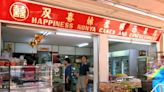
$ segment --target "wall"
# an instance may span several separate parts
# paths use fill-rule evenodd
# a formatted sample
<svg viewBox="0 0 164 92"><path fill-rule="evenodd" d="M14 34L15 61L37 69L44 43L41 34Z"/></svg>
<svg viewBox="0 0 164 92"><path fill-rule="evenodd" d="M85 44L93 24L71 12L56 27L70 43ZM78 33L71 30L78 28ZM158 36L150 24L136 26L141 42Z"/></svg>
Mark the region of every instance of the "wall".
<svg viewBox="0 0 164 92"><path fill-rule="evenodd" d="M41 51L43 49L47 48L47 51L58 52L60 53L58 54L69 55L93 55L92 48L81 48L68 46L64 46L50 45L40 45L36 48L32 48L28 43L12 43L13 45L13 52L18 53L37 53L37 51ZM4 42L4 48L6 44L10 43L12 42Z"/></svg>
<svg viewBox="0 0 164 92"><path fill-rule="evenodd" d="M130 53L129 60L129 69L130 71L129 72L131 76L136 76L137 78L137 73L138 69L137 71L138 67L137 59L138 57L138 51L136 50L130 50L129 55Z"/></svg>
<svg viewBox="0 0 164 92"><path fill-rule="evenodd" d="M109 51L111 52L125 50L132 49L141 50L145 50L151 52L156 52L156 46L152 45L147 45L137 44L123 43L113 43L115 44L110 44L109 47Z"/></svg>

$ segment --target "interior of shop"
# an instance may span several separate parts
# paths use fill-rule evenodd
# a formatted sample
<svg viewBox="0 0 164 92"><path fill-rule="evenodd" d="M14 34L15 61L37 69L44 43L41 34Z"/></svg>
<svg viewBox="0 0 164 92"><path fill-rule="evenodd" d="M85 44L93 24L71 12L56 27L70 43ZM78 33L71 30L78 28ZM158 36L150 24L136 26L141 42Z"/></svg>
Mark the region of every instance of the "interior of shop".
<svg viewBox="0 0 164 92"><path fill-rule="evenodd" d="M133 41L128 41L130 42L123 40L125 41L111 40L109 38L109 53L108 57L109 63L109 69L110 75L109 80L112 81L118 80L120 82L121 80L123 84L125 81L125 84L129 85L129 89L131 87L136 87L137 90L138 88L141 90L136 92L150 92L152 88L151 80L148 79L146 75L147 73L151 71L151 68L156 60L157 60L157 53L156 43L150 43L139 41L141 42ZM118 85L117 82L116 84ZM115 83L114 81L113 83ZM130 85L129 83L130 81Z"/></svg>
<svg viewBox="0 0 164 92"><path fill-rule="evenodd" d="M6 26L6 25L2 27L2 57L9 58L12 65L4 69L4 68L0 69L2 73L3 72L7 72L10 71L11 78L7 78L8 74L3 74L3 76L0 81L4 81L0 87L2 89L7 89L12 90L9 92L24 92L21 90L25 90L26 86L29 90L35 91L35 87L41 86L40 90L37 88L38 92L51 92L50 88L52 84L53 86L53 92L62 92L63 89L64 91L64 82L65 84L64 77L64 72L65 66L63 65L64 61L65 58L69 58L73 67L72 68L72 86L71 90L72 92L76 92L76 88L77 80L76 74L78 71L79 65L81 62L81 56L87 56L88 59L87 62L89 66L89 79L90 87L88 88L88 92L92 92L93 80L93 40L90 34L87 33L87 35L82 33L81 32L77 33L76 32L71 30L55 29L53 30L39 29L31 27L11 26ZM27 62L26 57L30 57L32 58L32 62L33 68L35 67L37 71L41 71L41 74L40 72L36 72L32 79L29 79L29 76L25 77L24 78L25 72L30 70L24 68L27 64L28 66ZM54 63L55 68L50 68L53 64L51 63ZM60 61L60 64L56 64L59 63ZM6 78L8 79L3 79ZM10 80L11 82L8 81Z"/></svg>
<svg viewBox="0 0 164 92"><path fill-rule="evenodd" d="M76 75L78 71L81 60L81 56L85 55L88 57L89 73L89 83L88 92L93 92L93 40L91 34L86 33L82 32L76 32L71 30L55 29L53 30L29 27L23 26L23 27L15 25L3 25L2 30L2 58L6 57L10 58L11 66L7 66L0 69L2 73L3 77L0 77L0 81L3 81L2 85L0 85L1 89L14 90L10 92L21 92L26 88L34 88L33 91L38 90L41 92L51 92L53 88L53 91L54 92L62 92L64 89L65 80L64 76L64 72L65 68L63 64L65 58L70 58L73 68L72 77L72 92L76 92L77 77ZM150 92L152 86L151 81L147 79L146 74L151 69L152 65L157 58L157 53L156 43L146 42L131 40L130 41L124 40L120 40L116 39L109 39L109 52L108 56L109 68L109 82L114 84L115 80L121 81L133 79L138 82L134 82L135 87L142 88L142 92ZM26 57L31 57L33 62L31 64L36 68L37 72L34 76L28 76L24 77L25 71L29 71L28 69L24 69L27 64ZM39 86L43 88L41 89L35 88ZM49 67L53 65L53 69ZM3 72L9 72L4 74ZM3 66L2 62L0 64ZM56 64L51 64L55 62ZM42 73L38 72L41 71ZM6 77L11 76L12 77ZM11 82L8 81L11 80ZM2 61L6 60L1 60Z"/></svg>

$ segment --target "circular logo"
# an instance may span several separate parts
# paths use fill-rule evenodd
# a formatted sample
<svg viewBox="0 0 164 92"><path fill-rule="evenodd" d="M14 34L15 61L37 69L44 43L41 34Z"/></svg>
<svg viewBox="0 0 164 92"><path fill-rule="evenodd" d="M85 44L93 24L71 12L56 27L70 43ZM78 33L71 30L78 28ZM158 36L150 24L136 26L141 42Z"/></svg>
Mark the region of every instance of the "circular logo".
<svg viewBox="0 0 164 92"><path fill-rule="evenodd" d="M27 6L23 3L19 2L17 2L13 3L10 7L10 14L12 18L18 21L22 21L26 20L29 16L29 10Z"/></svg>

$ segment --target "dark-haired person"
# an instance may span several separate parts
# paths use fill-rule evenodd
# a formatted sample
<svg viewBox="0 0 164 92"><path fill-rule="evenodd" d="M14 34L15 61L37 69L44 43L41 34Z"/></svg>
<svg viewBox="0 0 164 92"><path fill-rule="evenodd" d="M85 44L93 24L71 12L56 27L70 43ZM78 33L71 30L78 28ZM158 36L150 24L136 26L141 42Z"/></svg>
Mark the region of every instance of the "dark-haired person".
<svg viewBox="0 0 164 92"><path fill-rule="evenodd" d="M72 77L72 65L70 63L70 59L69 58L65 58L64 61L64 65L66 66L65 71L65 90L67 91L71 91L71 85L72 81L71 83Z"/></svg>
<svg viewBox="0 0 164 92"><path fill-rule="evenodd" d="M80 92L80 90L84 90L82 91L87 92L88 76L89 72L89 65L87 63L87 56L82 56L81 58L81 62L79 70L79 73L77 85L77 92Z"/></svg>
<svg viewBox="0 0 164 92"><path fill-rule="evenodd" d="M24 69L24 76L25 80L30 81L36 80L35 79L35 72L36 70L34 64L33 66L33 61L32 57L28 56L25 57L25 58L27 62L27 64L24 68L23 71Z"/></svg>

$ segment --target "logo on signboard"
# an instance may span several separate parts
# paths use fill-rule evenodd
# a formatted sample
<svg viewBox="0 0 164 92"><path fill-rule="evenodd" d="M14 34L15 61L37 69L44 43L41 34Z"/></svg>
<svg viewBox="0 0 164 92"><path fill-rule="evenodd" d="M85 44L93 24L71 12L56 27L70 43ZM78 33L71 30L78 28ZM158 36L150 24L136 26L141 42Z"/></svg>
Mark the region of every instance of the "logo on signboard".
<svg viewBox="0 0 164 92"><path fill-rule="evenodd" d="M29 10L27 6L23 3L20 2L17 2L13 3L10 7L10 14L12 17L14 19L18 21L22 21L26 20L29 16Z"/></svg>

